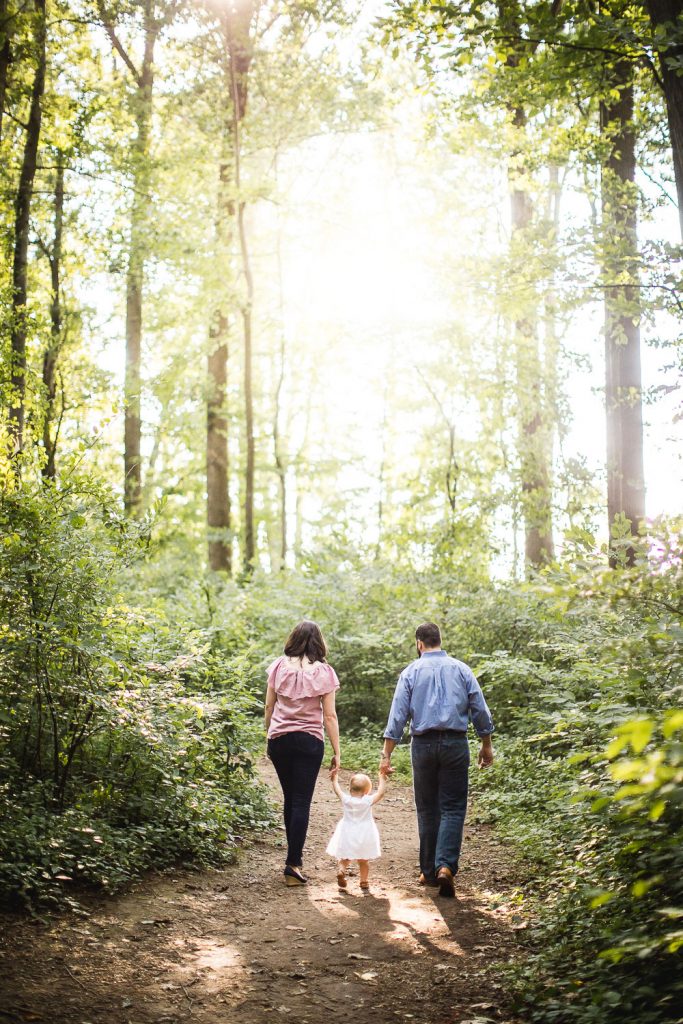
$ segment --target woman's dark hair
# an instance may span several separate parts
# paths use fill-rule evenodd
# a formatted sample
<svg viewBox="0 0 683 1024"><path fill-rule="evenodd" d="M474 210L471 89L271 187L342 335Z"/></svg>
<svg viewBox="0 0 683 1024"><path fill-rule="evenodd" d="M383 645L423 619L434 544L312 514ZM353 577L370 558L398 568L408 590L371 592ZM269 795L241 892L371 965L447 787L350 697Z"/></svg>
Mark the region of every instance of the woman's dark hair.
<svg viewBox="0 0 683 1024"><path fill-rule="evenodd" d="M422 641L427 648L435 648L441 646L441 635L439 627L436 624L427 622L421 625L417 628L415 634L416 640Z"/></svg>
<svg viewBox="0 0 683 1024"><path fill-rule="evenodd" d="M284 649L285 654L291 657L306 657L312 662L325 662L327 655L327 647L319 626L315 622L308 620L303 620L293 629L286 642Z"/></svg>

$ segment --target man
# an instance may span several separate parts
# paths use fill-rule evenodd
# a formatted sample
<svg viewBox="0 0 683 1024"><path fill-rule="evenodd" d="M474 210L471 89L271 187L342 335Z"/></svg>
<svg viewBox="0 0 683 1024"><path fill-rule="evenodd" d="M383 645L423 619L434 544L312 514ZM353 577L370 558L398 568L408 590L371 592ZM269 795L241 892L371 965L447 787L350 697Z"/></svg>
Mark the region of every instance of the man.
<svg viewBox="0 0 683 1024"><path fill-rule="evenodd" d="M454 877L457 872L467 805L469 756L467 730L470 719L482 741L478 761L481 768L493 764L494 755L491 738L494 728L490 712L475 676L466 664L448 656L442 648L439 626L426 622L416 630L417 659L405 668L398 680L384 736L385 740L380 763L380 774L392 774L391 759L392 751L401 738L407 721L411 720L411 755L420 847L420 884L438 887L441 896L454 897Z"/></svg>

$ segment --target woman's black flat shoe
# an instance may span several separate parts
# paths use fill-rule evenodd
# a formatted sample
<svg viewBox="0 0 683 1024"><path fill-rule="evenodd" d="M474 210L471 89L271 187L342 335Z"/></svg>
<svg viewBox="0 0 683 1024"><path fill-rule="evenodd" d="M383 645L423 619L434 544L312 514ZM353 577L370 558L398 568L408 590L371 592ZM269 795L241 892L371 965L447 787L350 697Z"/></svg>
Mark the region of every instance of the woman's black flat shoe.
<svg viewBox="0 0 683 1024"><path fill-rule="evenodd" d="M284 868L285 883L289 886L299 886L307 884L308 880L297 868L293 868L288 865Z"/></svg>

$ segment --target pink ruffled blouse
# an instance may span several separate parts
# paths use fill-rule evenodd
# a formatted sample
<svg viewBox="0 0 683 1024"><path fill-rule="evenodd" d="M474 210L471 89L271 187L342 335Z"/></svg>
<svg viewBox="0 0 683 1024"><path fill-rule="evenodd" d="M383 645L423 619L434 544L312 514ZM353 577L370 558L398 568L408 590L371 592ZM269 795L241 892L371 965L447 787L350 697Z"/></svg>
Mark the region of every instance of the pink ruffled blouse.
<svg viewBox="0 0 683 1024"><path fill-rule="evenodd" d="M276 700L267 737L271 739L291 731L304 731L323 740L323 722L322 697L327 693L337 690L340 685L334 669L326 662L311 662L306 658L293 658L283 655L268 667L268 685L276 692Z"/></svg>

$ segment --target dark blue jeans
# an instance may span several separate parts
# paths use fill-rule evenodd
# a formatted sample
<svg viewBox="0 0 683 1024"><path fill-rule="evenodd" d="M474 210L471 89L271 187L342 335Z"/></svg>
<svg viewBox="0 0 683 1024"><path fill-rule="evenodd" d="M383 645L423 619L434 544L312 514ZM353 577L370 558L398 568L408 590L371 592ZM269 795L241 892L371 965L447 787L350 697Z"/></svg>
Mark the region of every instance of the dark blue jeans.
<svg viewBox="0 0 683 1024"><path fill-rule="evenodd" d="M276 770L284 795L284 820L288 846L286 864L299 868L303 862L303 850L308 828L311 803L324 752L324 742L314 735L300 731L293 731L282 735L268 741L268 754Z"/></svg>
<svg viewBox="0 0 683 1024"><path fill-rule="evenodd" d="M412 737L411 755L420 847L420 868L427 879L431 880L442 866L448 867L453 873L457 873L467 806L468 789L469 747L466 734L433 731Z"/></svg>

